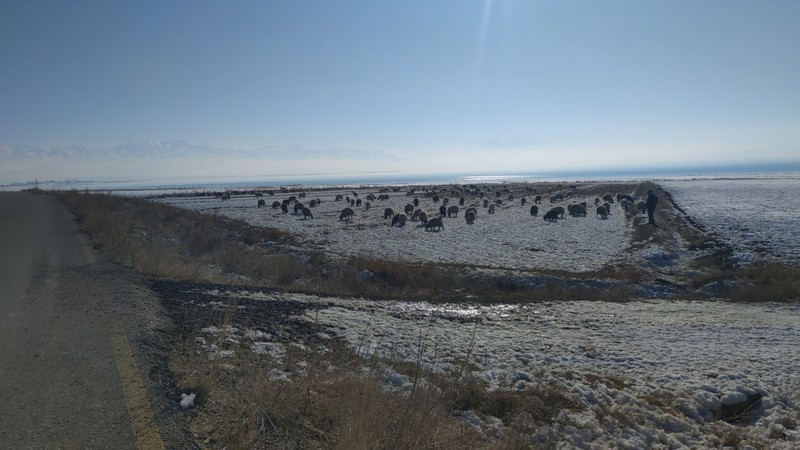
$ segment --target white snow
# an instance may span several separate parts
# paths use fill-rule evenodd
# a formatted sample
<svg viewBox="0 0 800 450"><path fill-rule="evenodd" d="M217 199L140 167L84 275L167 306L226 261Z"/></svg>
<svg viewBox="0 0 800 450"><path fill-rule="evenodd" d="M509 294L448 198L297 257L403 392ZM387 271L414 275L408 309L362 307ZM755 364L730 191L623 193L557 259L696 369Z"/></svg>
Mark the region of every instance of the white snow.
<svg viewBox="0 0 800 450"><path fill-rule="evenodd" d="M751 424L744 428L748 435L772 448L795 448L800 442L800 396L800 351L800 305L780 303L744 304L708 301L639 301L627 303L553 302L524 305L482 305L463 303L434 305L422 302L376 301L361 299L321 298L301 294L247 292L245 297L316 303L320 310L309 309L303 319L326 326L364 356L384 356L387 360L415 362L420 355L424 369L436 372L455 370L457 361L467 359L474 365L473 375L496 388L526 389L536 385L560 386L585 408L577 412L564 411L551 428L539 430L532 438L536 442L566 442L570 446L592 448L697 447L721 445L719 435L735 428L714 418L723 405L737 404L757 392L764 396ZM410 388L410 380L385 366L379 374L387 388L405 392ZM218 292L219 297L236 296L235 291ZM263 343L265 353L275 343ZM479 417L485 424L489 418Z"/></svg>
<svg viewBox="0 0 800 450"><path fill-rule="evenodd" d="M184 393L181 394L180 407L185 410L193 406L194 406L194 402L196 397L195 393L188 394Z"/></svg>
<svg viewBox="0 0 800 450"><path fill-rule="evenodd" d="M306 204L313 198L320 198L321 204L313 209L314 219L303 219L302 215L293 214L293 207L287 215L269 206L273 201L287 198L295 193L265 197L267 208L256 208L257 199L251 196L233 197L227 201L205 197L170 197L157 200L171 205L242 220L255 226L277 228L300 237L304 247L323 250L329 255L349 256L356 255L405 260L476 265L508 269L546 269L579 272L591 271L622 258L631 236L631 226L617 206L612 204L612 213L606 221L595 217L593 205L595 196L577 197L551 205L546 199L539 206L539 217L531 217L529 210L534 198L527 194L528 203L521 207L520 195L513 201L497 207L497 212L491 215L480 204L477 219L473 225L467 225L463 214L471 202L479 205L480 198L469 198L456 218L444 218L445 229L440 232L426 232L420 223L408 221L404 227L391 227L391 219L384 219L384 209L390 207L398 213L416 197L393 191L388 201L372 201L372 208L354 207L355 215L349 223L339 220L340 211L349 205L342 201L335 201L336 195L352 195L351 190L309 191L307 199L299 199ZM575 218L567 215L556 223L545 222L542 217L551 207L583 202L589 205L587 216ZM433 217L442 203L435 203L418 191L419 207ZM378 189L355 189L363 201L370 192L378 196ZM459 204L454 198L449 205Z"/></svg>
<svg viewBox="0 0 800 450"><path fill-rule="evenodd" d="M742 263L751 263L761 258L774 261L800 264L800 175L769 179L712 179L659 182L660 186L670 192L678 205L719 237L733 246L737 260Z"/></svg>

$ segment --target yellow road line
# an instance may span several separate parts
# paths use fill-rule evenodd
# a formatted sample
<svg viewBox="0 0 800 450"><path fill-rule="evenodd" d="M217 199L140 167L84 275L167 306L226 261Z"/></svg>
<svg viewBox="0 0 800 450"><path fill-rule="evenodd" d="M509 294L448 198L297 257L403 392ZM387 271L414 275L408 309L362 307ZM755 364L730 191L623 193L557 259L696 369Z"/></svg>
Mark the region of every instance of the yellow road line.
<svg viewBox="0 0 800 450"><path fill-rule="evenodd" d="M82 233L78 234L78 239L80 243L82 249L88 263L93 264L97 262L97 261L92 248L86 236Z"/></svg>
<svg viewBox="0 0 800 450"><path fill-rule="evenodd" d="M159 449L165 448L156 424L154 415L150 405L148 394L143 381L139 374L138 368L134 359L133 352L125 336L116 331L112 337L112 343L118 370L121 380L126 404L137 443L137 447L142 450Z"/></svg>

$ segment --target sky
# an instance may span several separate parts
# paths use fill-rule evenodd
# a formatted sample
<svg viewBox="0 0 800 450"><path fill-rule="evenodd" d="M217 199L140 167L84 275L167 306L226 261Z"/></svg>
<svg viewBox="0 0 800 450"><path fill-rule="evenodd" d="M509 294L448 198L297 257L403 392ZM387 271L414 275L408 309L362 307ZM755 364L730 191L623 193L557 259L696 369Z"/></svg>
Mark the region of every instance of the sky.
<svg viewBox="0 0 800 450"><path fill-rule="evenodd" d="M457 0L359 1L58 1L4 0L0 5L0 143L7 146L111 148L120 144L180 141L223 149L283 148L287 156L274 163L268 158L226 161L224 171L269 175L280 172L439 171L527 171L800 161L800 0L615 1ZM68 176L55 161L13 161L0 159L0 181L14 173ZM105 161L103 173L156 170L159 162L144 158L131 165ZM77 161L72 171L90 177L100 166ZM294 149L314 150L318 157L297 157L290 165ZM218 163L184 169L204 172L222 169Z"/></svg>

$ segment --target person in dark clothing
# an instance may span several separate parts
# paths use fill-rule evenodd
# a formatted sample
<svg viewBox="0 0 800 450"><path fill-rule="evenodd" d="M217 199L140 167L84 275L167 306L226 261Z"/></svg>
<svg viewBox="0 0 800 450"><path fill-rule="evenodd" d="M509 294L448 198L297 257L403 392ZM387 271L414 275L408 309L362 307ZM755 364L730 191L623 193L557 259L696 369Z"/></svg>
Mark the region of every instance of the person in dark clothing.
<svg viewBox="0 0 800 450"><path fill-rule="evenodd" d="M648 195L646 201L646 208L648 216L648 224L656 226L654 219L654 213L658 199L656 195L651 191L653 190L648 190Z"/></svg>

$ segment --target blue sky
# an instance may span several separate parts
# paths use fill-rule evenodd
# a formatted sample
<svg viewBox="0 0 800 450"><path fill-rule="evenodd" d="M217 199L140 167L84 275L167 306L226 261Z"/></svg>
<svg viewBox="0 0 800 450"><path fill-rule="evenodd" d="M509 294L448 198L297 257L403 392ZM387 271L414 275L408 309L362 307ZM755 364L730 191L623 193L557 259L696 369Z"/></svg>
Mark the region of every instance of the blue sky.
<svg viewBox="0 0 800 450"><path fill-rule="evenodd" d="M465 1L238 1L4 1L0 7L0 144L22 144L45 147L73 145L103 146L178 139L218 147L270 147L362 150L392 156L335 163L310 161L280 170L340 171L345 170L536 170L783 161L800 158L800 1Z"/></svg>

